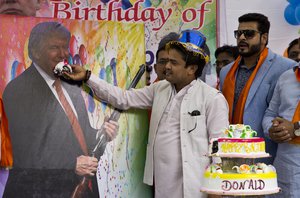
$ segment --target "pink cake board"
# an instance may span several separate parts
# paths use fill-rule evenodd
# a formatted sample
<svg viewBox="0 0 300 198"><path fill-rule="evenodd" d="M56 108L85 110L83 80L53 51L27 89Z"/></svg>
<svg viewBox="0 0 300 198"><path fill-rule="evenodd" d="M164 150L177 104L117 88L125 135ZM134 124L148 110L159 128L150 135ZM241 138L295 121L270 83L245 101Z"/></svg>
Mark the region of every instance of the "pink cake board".
<svg viewBox="0 0 300 198"><path fill-rule="evenodd" d="M216 191L204 188L201 188L200 191L203 192L204 192L208 194L219 195L225 195L242 196L247 196L260 195L264 195L275 194L279 192L280 192L281 189L279 188L277 188L273 190L264 191L248 192L249 193L245 192L234 192L220 191Z"/></svg>

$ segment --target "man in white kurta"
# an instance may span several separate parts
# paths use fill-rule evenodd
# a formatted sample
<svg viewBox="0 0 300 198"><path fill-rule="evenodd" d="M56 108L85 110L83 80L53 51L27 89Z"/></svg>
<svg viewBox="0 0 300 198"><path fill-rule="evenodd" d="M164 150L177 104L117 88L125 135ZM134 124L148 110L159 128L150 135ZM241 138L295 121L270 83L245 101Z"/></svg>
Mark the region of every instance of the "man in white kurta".
<svg viewBox="0 0 300 198"><path fill-rule="evenodd" d="M185 42L184 41L173 42L168 45L168 62L166 65L166 80L161 81L140 89L123 90L117 87L111 85L93 75L88 79L86 79L86 70L81 67L74 67L74 73L64 75L74 80L81 80L85 79L96 95L100 99L106 101L115 107L122 109L135 108L147 109L152 108L144 176L144 183L155 186L155 198L161 198L170 197L175 198L188 197L193 198L205 197L208 196L200 191L204 170L211 161L207 156L208 152L209 139L222 136L224 130L228 125L228 106L226 100L220 92L197 79L200 76L207 59L201 48L197 48L196 54L188 48ZM197 34L196 30L188 33Z"/></svg>

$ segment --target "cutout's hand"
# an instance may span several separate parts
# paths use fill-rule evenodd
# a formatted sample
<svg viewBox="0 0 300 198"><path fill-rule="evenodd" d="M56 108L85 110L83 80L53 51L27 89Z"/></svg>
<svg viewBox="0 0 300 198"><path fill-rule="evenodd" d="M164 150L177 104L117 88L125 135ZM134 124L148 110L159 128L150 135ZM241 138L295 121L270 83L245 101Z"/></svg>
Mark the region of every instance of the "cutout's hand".
<svg viewBox="0 0 300 198"><path fill-rule="evenodd" d="M94 176L97 170L98 165L98 161L97 158L88 156L80 155L82 156L77 157L76 167L75 172L77 175L84 176Z"/></svg>

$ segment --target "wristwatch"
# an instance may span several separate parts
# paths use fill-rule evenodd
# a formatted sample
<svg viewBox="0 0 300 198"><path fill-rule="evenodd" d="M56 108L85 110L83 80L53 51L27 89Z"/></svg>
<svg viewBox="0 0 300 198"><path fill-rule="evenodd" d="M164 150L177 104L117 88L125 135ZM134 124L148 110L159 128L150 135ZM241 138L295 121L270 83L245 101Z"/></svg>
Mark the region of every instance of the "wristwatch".
<svg viewBox="0 0 300 198"><path fill-rule="evenodd" d="M294 132L295 136L300 136L300 121L296 122L294 124Z"/></svg>

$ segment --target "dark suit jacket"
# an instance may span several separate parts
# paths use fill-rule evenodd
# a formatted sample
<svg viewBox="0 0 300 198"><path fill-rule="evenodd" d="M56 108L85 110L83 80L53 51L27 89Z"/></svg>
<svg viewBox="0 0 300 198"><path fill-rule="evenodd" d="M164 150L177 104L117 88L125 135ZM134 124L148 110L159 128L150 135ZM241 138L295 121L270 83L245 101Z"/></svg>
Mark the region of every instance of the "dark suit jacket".
<svg viewBox="0 0 300 198"><path fill-rule="evenodd" d="M14 167L11 171L6 191L11 191L12 195L16 195L16 191L21 191L24 197L25 191L32 195L38 192L46 196L49 190L49 196L66 196L73 190L79 179L74 172L77 157L84 154L81 149L72 129L72 127L63 109L55 97L45 81L33 65L32 65L18 77L10 82L4 90L3 99L9 123L9 129L12 142L14 158ZM95 145L96 130L91 128L88 118L87 112L81 92L81 88L79 86L67 84L65 88L70 96L78 115L78 119L83 130L86 142L90 151ZM67 194L51 194L50 191L59 191L58 189Z"/></svg>

